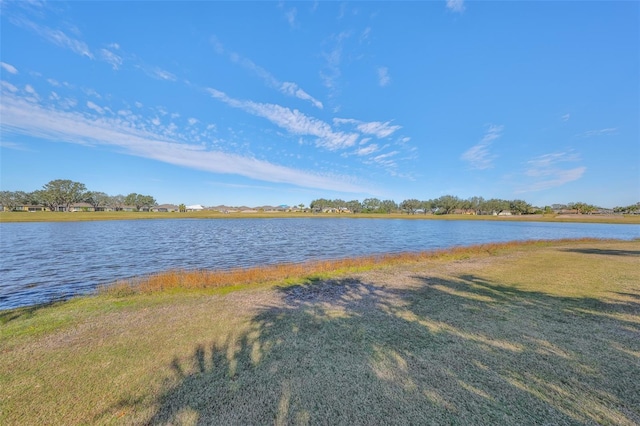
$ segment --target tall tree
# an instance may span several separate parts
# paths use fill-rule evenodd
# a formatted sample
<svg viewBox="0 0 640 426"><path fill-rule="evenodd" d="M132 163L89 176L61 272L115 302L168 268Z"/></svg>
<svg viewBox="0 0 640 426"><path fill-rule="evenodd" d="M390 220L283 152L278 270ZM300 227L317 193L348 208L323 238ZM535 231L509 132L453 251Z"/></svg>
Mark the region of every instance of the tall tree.
<svg viewBox="0 0 640 426"><path fill-rule="evenodd" d="M156 200L152 196L148 195L144 195L135 193L131 193L125 197L124 202L126 205L135 206L136 210L140 211L143 207L148 209L156 205Z"/></svg>
<svg viewBox="0 0 640 426"><path fill-rule="evenodd" d="M484 204L484 209L490 214L499 214L504 211L508 211L510 208L510 202L505 200L499 199L489 199Z"/></svg>
<svg viewBox="0 0 640 426"><path fill-rule="evenodd" d="M99 192L91 191L86 193L85 201L93 206L94 210L98 211L100 207L104 207L108 205L110 196L103 192Z"/></svg>
<svg viewBox="0 0 640 426"><path fill-rule="evenodd" d="M525 214L529 214L533 210L531 205L525 201L523 200L514 200L512 201L511 201L509 206L512 213L520 215Z"/></svg>
<svg viewBox="0 0 640 426"><path fill-rule="evenodd" d="M426 200L420 202L420 207L425 215L433 212L434 206L434 200Z"/></svg>
<svg viewBox="0 0 640 426"><path fill-rule="evenodd" d="M614 207L613 211L616 213L631 214L636 214L640 212L640 202L637 203L632 205L626 206L618 206Z"/></svg>
<svg viewBox="0 0 640 426"><path fill-rule="evenodd" d="M13 211L17 207L26 203L28 197L26 193L22 191L0 191L0 204L5 209L9 211Z"/></svg>
<svg viewBox="0 0 640 426"><path fill-rule="evenodd" d="M597 209L596 208L596 207L592 205L582 202L573 202L568 204L569 209L574 209L576 210L578 214L590 214Z"/></svg>
<svg viewBox="0 0 640 426"><path fill-rule="evenodd" d="M110 195L107 205L112 208L116 211L121 211L123 207L125 204L125 199L124 195L120 194L117 195L111 196Z"/></svg>
<svg viewBox="0 0 640 426"><path fill-rule="evenodd" d="M146 209L148 210L152 208L153 206L157 205L157 203L154 197L149 195L140 195L138 201L140 204L140 208Z"/></svg>
<svg viewBox="0 0 640 426"><path fill-rule="evenodd" d="M380 209L381 205L381 201L379 199L375 198L366 198L362 203L362 207L363 211L368 212L376 212Z"/></svg>
<svg viewBox="0 0 640 426"><path fill-rule="evenodd" d="M51 181L43 186L42 192L41 194L45 202L52 211L57 211L61 206L65 208L65 211L69 211L71 204L80 202L84 199L86 191L86 186L82 183L69 180L58 179Z"/></svg>
<svg viewBox="0 0 640 426"><path fill-rule="evenodd" d="M403 201L402 201L400 205L400 209L401 209L409 214L415 214L415 212L420 206L420 201L416 199L408 199Z"/></svg>
<svg viewBox="0 0 640 426"><path fill-rule="evenodd" d="M482 214L482 209L485 202L484 197L474 196L468 199L469 204L471 209L473 209L476 215L478 215Z"/></svg>
<svg viewBox="0 0 640 426"><path fill-rule="evenodd" d="M129 193L124 199L124 204L130 206L135 206L136 210L139 210L139 207L137 203L138 198L138 194L136 193Z"/></svg>
<svg viewBox="0 0 640 426"><path fill-rule="evenodd" d="M382 200L380 206L380 211L388 214L394 212L398 211L398 205L395 201L391 200Z"/></svg>
<svg viewBox="0 0 640 426"><path fill-rule="evenodd" d="M347 207L347 202L341 199L335 199L331 201L332 207L336 208L340 212L344 209L348 208Z"/></svg>
<svg viewBox="0 0 640 426"><path fill-rule="evenodd" d="M320 198L322 199L317 199L312 201L310 204L310 208L314 211L320 212L327 208L331 207L331 201L326 199Z"/></svg>
<svg viewBox="0 0 640 426"><path fill-rule="evenodd" d="M353 213L360 213L362 210L362 204L357 200L351 200L346 203L346 207Z"/></svg>
<svg viewBox="0 0 640 426"><path fill-rule="evenodd" d="M438 214L448 214L452 213L455 209L460 207L462 200L456 196L448 195L444 195L435 200L434 199L434 204L437 209Z"/></svg>

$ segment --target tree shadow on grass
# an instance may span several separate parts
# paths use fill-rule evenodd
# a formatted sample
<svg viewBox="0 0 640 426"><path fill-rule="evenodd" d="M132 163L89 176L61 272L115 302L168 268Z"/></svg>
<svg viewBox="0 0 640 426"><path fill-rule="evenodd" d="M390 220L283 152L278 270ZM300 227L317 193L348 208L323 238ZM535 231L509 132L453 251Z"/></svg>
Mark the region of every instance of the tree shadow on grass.
<svg viewBox="0 0 640 426"><path fill-rule="evenodd" d="M640 250L630 250L608 249L586 248L571 248L569 249L560 249L560 251L576 253L585 254L592 254L612 256L625 256L640 257Z"/></svg>
<svg viewBox="0 0 640 426"><path fill-rule="evenodd" d="M324 281L279 289L283 304L265 307L252 319L251 330L235 336L231 331L226 340L196 345L190 359L174 359L166 392L159 399L150 424L520 424L640 423L640 385L636 379L640 371L640 304L630 301L626 307L587 299L552 297L547 294L522 291L470 275L449 279L421 276L413 277L423 284L416 289L398 289L356 279Z"/></svg>
<svg viewBox="0 0 640 426"><path fill-rule="evenodd" d="M20 319L29 318L35 315L39 310L51 307L65 302L67 299L61 299L39 304L22 307L14 308L6 310L0 310L0 325L9 323L14 320Z"/></svg>

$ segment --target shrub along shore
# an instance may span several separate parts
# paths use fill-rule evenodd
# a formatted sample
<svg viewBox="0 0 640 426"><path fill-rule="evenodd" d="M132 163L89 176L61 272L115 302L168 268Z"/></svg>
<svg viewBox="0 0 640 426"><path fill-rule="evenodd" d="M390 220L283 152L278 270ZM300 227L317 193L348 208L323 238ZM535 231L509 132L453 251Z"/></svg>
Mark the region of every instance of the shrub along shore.
<svg viewBox="0 0 640 426"><path fill-rule="evenodd" d="M299 212L260 212L260 211L225 213L214 211L175 212L129 212L119 211L117 212L0 212L0 223L19 222L52 222L75 221L128 220L163 219L193 219L284 218L359 218L382 219L441 220L487 220L520 221L565 222L603 223L620 224L640 224L640 215L625 215L617 214L613 215L587 214L535 214L506 216L453 214L440 215L432 214L415 214L397 213L383 214L361 213L321 213Z"/></svg>
<svg viewBox="0 0 640 426"><path fill-rule="evenodd" d="M53 304L0 311L0 424L339 424L415 423L536 424L595 423L625 425L639 424L640 376L640 241L579 240L494 244L400 256L386 256L299 265L285 265L217 273L176 271L113 285L96 294Z"/></svg>

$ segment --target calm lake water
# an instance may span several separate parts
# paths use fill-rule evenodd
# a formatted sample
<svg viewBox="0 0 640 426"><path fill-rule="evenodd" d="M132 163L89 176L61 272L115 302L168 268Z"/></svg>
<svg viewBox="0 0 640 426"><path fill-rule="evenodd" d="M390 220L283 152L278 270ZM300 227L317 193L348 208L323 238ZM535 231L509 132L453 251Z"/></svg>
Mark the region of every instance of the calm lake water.
<svg viewBox="0 0 640 426"><path fill-rule="evenodd" d="M98 286L124 278L172 269L223 269L280 263L396 252L418 251L463 245L516 240L575 238L585 237L629 239L640 238L640 225L623 225L564 223L374 219L293 218L292 219L183 219L123 221L22 223L0 223L0 309L29 305L91 292Z"/></svg>

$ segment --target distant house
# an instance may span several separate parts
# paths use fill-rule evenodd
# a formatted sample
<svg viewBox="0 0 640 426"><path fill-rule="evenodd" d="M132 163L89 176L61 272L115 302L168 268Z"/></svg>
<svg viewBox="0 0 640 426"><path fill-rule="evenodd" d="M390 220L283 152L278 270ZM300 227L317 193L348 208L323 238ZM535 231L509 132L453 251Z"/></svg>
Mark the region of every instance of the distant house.
<svg viewBox="0 0 640 426"><path fill-rule="evenodd" d="M40 211L48 211L48 207L41 205L19 205L21 206L17 206L12 210L15 211L35 212ZM9 208L3 206L0 210L1 211L5 210L9 212Z"/></svg>
<svg viewBox="0 0 640 426"><path fill-rule="evenodd" d="M453 214L470 215L476 215L476 214L475 210L471 209L454 209Z"/></svg>
<svg viewBox="0 0 640 426"><path fill-rule="evenodd" d="M152 207L151 210L153 212L178 212L179 210L179 206L172 204L162 204Z"/></svg>
<svg viewBox="0 0 640 426"><path fill-rule="evenodd" d="M192 205L186 206L186 211L200 211L204 210L204 208L203 206L198 204L199 205Z"/></svg>
<svg viewBox="0 0 640 426"><path fill-rule="evenodd" d="M95 211L95 209L93 205L85 202L80 202L82 203L75 203L70 205L69 210L71 212L82 212Z"/></svg>
<svg viewBox="0 0 640 426"><path fill-rule="evenodd" d="M323 208L322 211L324 213L339 213L339 210L336 208L330 207L326 207L328 208Z"/></svg>

